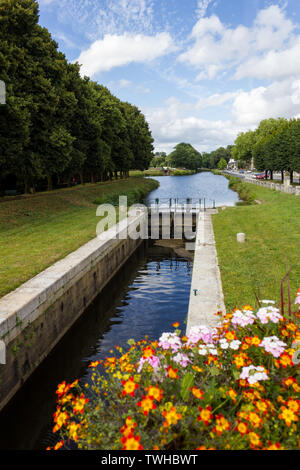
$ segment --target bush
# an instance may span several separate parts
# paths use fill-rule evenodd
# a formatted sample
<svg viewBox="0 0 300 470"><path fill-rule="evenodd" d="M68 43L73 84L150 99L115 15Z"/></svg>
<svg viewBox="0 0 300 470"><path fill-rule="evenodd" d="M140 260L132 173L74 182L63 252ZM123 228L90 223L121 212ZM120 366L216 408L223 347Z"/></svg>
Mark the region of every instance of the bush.
<svg viewBox="0 0 300 470"><path fill-rule="evenodd" d="M270 301L264 301L265 306L255 311L248 305L222 316L219 312L220 321L217 327L211 330L204 326L193 327L187 336L180 336L179 324L174 324L175 331L164 333L157 342L146 338L138 342L129 339L127 352L116 346L118 357L114 356L89 364L93 371L91 382L83 387L76 381L71 384L62 383L57 388L58 404L54 417L55 425L53 431L59 433L60 439L54 449L76 445L78 449L124 450L147 449L175 450L222 449L299 449L299 370L294 362L297 354L295 342L300 340L299 322L300 312L293 314L293 318L284 318ZM300 291L296 301L300 303Z"/></svg>

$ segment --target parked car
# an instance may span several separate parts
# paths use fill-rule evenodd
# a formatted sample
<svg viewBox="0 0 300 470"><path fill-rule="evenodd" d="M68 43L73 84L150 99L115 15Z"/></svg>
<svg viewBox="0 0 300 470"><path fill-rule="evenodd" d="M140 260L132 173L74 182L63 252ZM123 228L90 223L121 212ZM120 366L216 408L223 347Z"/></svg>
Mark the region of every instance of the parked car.
<svg viewBox="0 0 300 470"><path fill-rule="evenodd" d="M263 174L258 174L256 175L256 179L266 179L266 173L261 173Z"/></svg>

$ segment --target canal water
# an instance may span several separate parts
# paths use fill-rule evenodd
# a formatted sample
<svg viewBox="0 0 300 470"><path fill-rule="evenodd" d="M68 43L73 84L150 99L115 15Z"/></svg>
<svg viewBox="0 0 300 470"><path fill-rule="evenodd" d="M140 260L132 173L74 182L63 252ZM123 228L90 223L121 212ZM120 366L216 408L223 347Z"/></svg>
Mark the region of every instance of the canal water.
<svg viewBox="0 0 300 470"><path fill-rule="evenodd" d="M183 331L185 330L192 270L191 253L185 253L183 248L173 249L159 242L150 247L142 246L130 259L117 275L95 300L11 401L0 415L0 450L23 449L43 449L56 443L56 437L52 433L53 422L52 417L55 407L55 393L58 383L65 381L70 382L78 378L83 382L89 381L91 370L87 366L93 361L105 358L116 345L126 348L128 339L133 338L137 341L147 335L153 340L158 338L165 331L172 331L172 323L179 321ZM189 176L156 178L160 183L160 188L152 192L148 199L171 197L178 198L201 198L214 199L217 205L234 205L238 200L237 194L228 189L228 180L221 176L217 176L210 173L201 173Z"/></svg>
<svg viewBox="0 0 300 470"><path fill-rule="evenodd" d="M206 207L213 207L213 202L214 200L217 207L224 206L234 206L239 200L238 194L227 187L229 183L228 179L220 175L215 175L210 172L201 172L193 175L181 176L171 176L151 177L160 183L160 186L150 194L146 200L147 203L159 199L160 201L178 198L178 199L185 200L188 198L192 198L196 200L205 198L206 202Z"/></svg>

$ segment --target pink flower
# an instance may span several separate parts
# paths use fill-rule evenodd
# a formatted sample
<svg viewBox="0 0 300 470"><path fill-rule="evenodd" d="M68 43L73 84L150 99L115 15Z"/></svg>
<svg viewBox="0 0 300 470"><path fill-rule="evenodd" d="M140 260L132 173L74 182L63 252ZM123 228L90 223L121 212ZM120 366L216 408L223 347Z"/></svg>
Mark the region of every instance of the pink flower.
<svg viewBox="0 0 300 470"><path fill-rule="evenodd" d="M174 362L179 363L183 368L187 367L188 363L190 363L191 362L187 355L185 354L178 353L175 357L173 357Z"/></svg>
<svg viewBox="0 0 300 470"><path fill-rule="evenodd" d="M270 352L273 356L277 358L281 356L281 355L285 350L285 346L286 348L287 344L279 340L279 338L275 336L271 336L273 337L265 337L259 346L264 348L266 352Z"/></svg>
<svg viewBox="0 0 300 470"><path fill-rule="evenodd" d="M145 358L142 357L139 362L138 373L140 373L143 368L144 364L147 363L151 365L155 372L160 366L160 359L156 356L153 356Z"/></svg>

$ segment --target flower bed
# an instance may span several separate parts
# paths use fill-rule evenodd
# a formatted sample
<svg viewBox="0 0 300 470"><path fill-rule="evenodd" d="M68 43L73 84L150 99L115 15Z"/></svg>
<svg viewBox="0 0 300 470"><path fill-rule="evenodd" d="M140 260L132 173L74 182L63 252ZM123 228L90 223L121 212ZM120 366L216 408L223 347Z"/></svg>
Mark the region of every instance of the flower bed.
<svg viewBox="0 0 300 470"><path fill-rule="evenodd" d="M127 352L116 346L117 355L89 364L93 371L91 382L83 387L76 381L71 384L62 383L57 388L58 403L54 417L55 425L53 431L59 435L59 441L53 449L75 446L80 449L123 450L144 450L245 449L296 449L300 447L298 417L300 405L300 393L297 343L300 339L299 322L299 311L290 318L284 318L271 302L267 302L255 312L250 306L245 306L240 310L236 309L222 317L218 326L212 330L202 326L192 328L188 336L180 336L179 324L174 324L175 331L164 333L158 341L150 341L147 337L139 342L129 339Z"/></svg>

